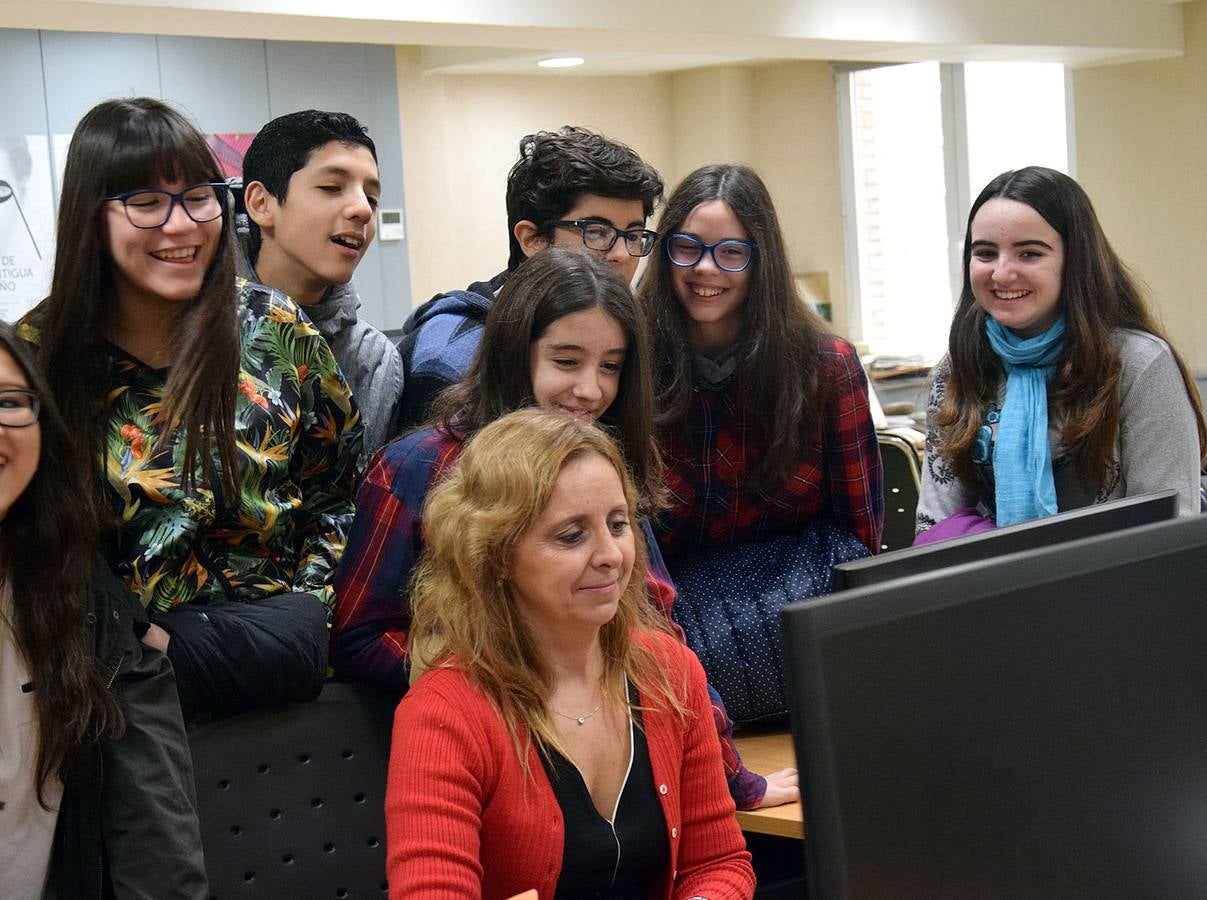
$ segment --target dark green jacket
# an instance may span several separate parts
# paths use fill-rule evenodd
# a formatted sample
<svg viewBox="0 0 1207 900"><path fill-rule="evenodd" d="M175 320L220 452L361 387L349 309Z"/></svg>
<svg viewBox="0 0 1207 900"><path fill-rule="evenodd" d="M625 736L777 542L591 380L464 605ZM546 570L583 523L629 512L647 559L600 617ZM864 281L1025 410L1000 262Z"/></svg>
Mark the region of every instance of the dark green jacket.
<svg viewBox="0 0 1207 900"><path fill-rule="evenodd" d="M94 573L94 609L88 620L95 633L96 658L126 717L124 736L101 740L83 750L64 780L64 793L53 846L46 897L55 900L107 900L179 900L208 897L208 890L195 805L192 766L171 666L165 656L140 642L147 628L147 616L138 601L99 560Z"/></svg>

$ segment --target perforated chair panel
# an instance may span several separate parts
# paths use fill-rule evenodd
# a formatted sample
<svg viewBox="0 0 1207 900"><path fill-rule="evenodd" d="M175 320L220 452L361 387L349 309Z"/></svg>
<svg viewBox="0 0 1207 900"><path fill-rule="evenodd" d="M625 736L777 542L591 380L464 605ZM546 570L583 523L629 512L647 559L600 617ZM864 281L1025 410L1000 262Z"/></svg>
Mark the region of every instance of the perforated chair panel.
<svg viewBox="0 0 1207 900"><path fill-rule="evenodd" d="M355 900L386 897L384 798L392 719L398 698L364 685L329 681L317 701L258 710L203 723L190 730L202 838L212 899L263 898L267 900Z"/></svg>
<svg viewBox="0 0 1207 900"><path fill-rule="evenodd" d="M904 548L912 545L915 535L915 519L920 490L920 466L916 450L907 440L892 434L878 433L878 441L882 459L885 508L885 519L881 542L881 552Z"/></svg>

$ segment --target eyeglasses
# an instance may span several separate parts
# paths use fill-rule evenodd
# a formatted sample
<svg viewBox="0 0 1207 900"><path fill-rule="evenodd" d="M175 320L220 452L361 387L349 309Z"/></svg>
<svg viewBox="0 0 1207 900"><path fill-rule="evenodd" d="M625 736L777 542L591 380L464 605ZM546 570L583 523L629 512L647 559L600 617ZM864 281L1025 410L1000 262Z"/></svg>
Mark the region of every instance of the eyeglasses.
<svg viewBox="0 0 1207 900"><path fill-rule="evenodd" d="M580 231L584 245L590 249L604 252L611 250L618 239L623 238L628 255L636 257L645 257L652 251L657 241L658 235L655 231L638 228L623 230L606 223L587 219L561 220L550 223L554 227L574 228Z"/></svg>
<svg viewBox="0 0 1207 900"><path fill-rule="evenodd" d="M709 245L690 235L676 233L668 236L664 241L666 255L670 262L678 267L691 268L698 264L706 252L710 254L715 265L722 270L730 272L741 272L748 267L757 248L756 243L734 239L722 241Z"/></svg>
<svg viewBox="0 0 1207 900"><path fill-rule="evenodd" d="M40 400L37 394L29 390L17 389L0 390L0 426L15 428L25 428L37 422L40 410Z"/></svg>
<svg viewBox="0 0 1207 900"><path fill-rule="evenodd" d="M176 205L179 204L192 221L199 224L215 220L222 215L229 186L226 182L198 183L177 193L158 190L138 190L104 198L106 202L121 202L130 223L135 227L145 229L161 227L169 220Z"/></svg>

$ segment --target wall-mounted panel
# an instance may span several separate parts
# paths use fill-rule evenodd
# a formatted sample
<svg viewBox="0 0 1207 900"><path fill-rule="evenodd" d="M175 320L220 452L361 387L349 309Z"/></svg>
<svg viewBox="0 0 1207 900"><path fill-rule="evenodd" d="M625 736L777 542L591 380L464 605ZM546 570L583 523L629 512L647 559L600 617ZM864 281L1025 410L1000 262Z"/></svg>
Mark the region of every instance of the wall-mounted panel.
<svg viewBox="0 0 1207 900"><path fill-rule="evenodd" d="M270 118L269 94L265 45L263 41L161 36L157 38L163 97L181 106L210 133L256 133Z"/></svg>
<svg viewBox="0 0 1207 900"><path fill-rule="evenodd" d="M345 111L365 122L373 110L369 98L369 80L379 74L373 70L366 47L357 45L321 44L298 42L267 42L266 47L271 113L274 117L294 110L312 108Z"/></svg>
<svg viewBox="0 0 1207 900"><path fill-rule="evenodd" d="M387 209L404 209L401 136L394 51L392 47L91 33L42 32L0 28L0 84L15 86L0 109L0 152L7 154L1 179L13 183L0 198L0 236L28 250L34 262L8 265L0 312L20 314L22 310L2 306L14 298L12 270L29 271L28 283L45 280L53 247L54 199L66 144L59 136L71 135L83 114L102 99L148 95L180 105L207 134L255 134L271 117L299 109L316 107L351 112L367 126L376 143L383 187L382 206ZM406 239L371 247L355 276L362 301L361 317L381 328L399 327L410 310L408 252ZM21 304L45 289L39 285L21 293ZM2 255L16 259L15 249Z"/></svg>
<svg viewBox="0 0 1207 900"><path fill-rule="evenodd" d="M1 133L19 135L44 133L46 129L46 110L42 85L42 66L38 32L12 29L0 29L0 84L6 85Z"/></svg>
<svg viewBox="0 0 1207 900"><path fill-rule="evenodd" d="M266 43L272 117L301 109L314 108L347 112L363 122L377 145L383 187L381 206L387 209L404 209L401 159L402 155L394 55L391 47L283 42ZM402 324L411 307L407 240L382 244L375 241L357 269L355 280L362 302L361 316L381 328L397 328Z"/></svg>

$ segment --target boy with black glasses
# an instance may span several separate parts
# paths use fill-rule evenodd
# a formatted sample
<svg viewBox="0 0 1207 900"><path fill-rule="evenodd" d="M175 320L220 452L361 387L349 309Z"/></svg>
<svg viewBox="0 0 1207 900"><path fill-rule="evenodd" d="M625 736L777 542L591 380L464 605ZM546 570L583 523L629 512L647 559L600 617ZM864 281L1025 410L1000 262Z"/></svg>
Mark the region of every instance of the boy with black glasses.
<svg viewBox="0 0 1207 900"><path fill-rule="evenodd" d="M507 269L488 281L472 283L466 290L440 294L416 310L405 323L401 348L406 376L398 427L407 428L425 422L436 393L462 377L476 349L487 310L509 274L526 258L552 245L598 254L630 283L640 260L654 249L658 235L645 225L664 189L659 173L627 146L581 128L567 126L556 132L541 132L523 137L519 157L509 173L506 196L510 250Z"/></svg>

